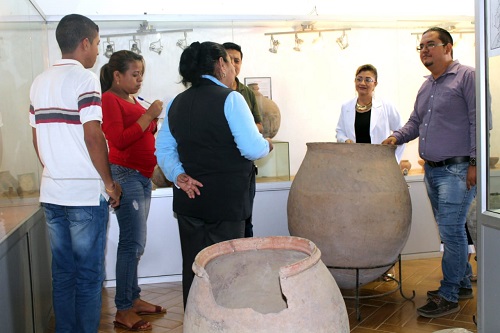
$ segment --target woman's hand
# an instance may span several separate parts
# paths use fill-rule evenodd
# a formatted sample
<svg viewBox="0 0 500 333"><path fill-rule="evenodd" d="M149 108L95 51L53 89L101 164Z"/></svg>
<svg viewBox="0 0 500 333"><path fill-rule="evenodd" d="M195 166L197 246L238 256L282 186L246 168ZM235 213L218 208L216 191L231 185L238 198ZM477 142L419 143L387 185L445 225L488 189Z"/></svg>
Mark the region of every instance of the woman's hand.
<svg viewBox="0 0 500 333"><path fill-rule="evenodd" d="M163 109L163 102L159 100L155 100L150 106L146 112L146 116L147 114L150 118L151 116L151 120L158 118L158 117L161 113Z"/></svg>
<svg viewBox="0 0 500 333"><path fill-rule="evenodd" d="M196 195L200 195L201 194L199 188L204 186L203 185L203 184L188 175L184 173L181 173L177 178L177 186L187 194L189 198L194 199Z"/></svg>
<svg viewBox="0 0 500 333"><path fill-rule="evenodd" d="M347 143L354 143L354 141L350 139L348 139L343 142Z"/></svg>
<svg viewBox="0 0 500 333"><path fill-rule="evenodd" d="M269 145L269 151L270 153L273 149L274 148L272 142L270 138L264 138L268 141Z"/></svg>

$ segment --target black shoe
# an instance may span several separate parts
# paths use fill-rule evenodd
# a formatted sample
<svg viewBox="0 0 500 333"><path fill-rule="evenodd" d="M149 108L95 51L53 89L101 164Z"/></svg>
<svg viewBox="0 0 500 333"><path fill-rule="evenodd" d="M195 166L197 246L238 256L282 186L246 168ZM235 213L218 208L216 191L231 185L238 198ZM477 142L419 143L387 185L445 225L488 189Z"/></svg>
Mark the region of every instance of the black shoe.
<svg viewBox="0 0 500 333"><path fill-rule="evenodd" d="M458 296L459 300L468 299L470 299L474 297L473 294L473 290L471 289L465 288L461 288L460 287ZM434 290L432 291L428 291L427 294L428 297L434 297L438 296L438 290Z"/></svg>
<svg viewBox="0 0 500 333"><path fill-rule="evenodd" d="M450 302L443 298L439 296L434 296L429 298L427 304L417 309L417 313L421 316L429 318L435 318L443 316L457 312L461 309L458 303Z"/></svg>

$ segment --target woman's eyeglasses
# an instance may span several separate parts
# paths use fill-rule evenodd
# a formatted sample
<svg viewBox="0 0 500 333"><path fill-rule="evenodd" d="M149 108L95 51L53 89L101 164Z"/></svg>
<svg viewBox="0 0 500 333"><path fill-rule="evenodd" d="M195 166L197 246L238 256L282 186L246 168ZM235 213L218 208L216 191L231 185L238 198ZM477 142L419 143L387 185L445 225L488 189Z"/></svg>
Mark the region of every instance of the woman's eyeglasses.
<svg viewBox="0 0 500 333"><path fill-rule="evenodd" d="M355 80L356 82L361 83L364 81L367 83L372 83L376 81L373 78L369 77L364 78L362 77L356 77Z"/></svg>

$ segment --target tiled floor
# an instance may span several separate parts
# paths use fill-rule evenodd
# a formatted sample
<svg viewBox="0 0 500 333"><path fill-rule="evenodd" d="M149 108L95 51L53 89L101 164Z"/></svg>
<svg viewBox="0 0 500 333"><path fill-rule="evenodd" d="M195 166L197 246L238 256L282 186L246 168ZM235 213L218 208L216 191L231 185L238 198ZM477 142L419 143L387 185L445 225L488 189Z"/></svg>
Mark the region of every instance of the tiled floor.
<svg viewBox="0 0 500 333"><path fill-rule="evenodd" d="M355 300L351 299L345 300L349 316L351 332L356 333L390 332L397 333L409 333L432 332L448 328L464 328L473 332L477 331L472 319L476 312L476 298L459 302L461 307L460 312L436 319L429 319L421 317L416 314L416 308L426 303L426 291L436 289L441 278L440 257L430 259L407 260L402 263L403 277L402 287L406 296L411 296L413 289L416 293L414 300L408 301L401 297L399 291L380 298L364 299L360 301L361 321L356 320ZM167 315L143 316L153 324L153 333L182 333L183 325L182 287L180 282L145 285L141 286L142 290L142 298L150 302L165 307L168 311ZM117 333L126 332L126 330L113 328L113 323L115 311L114 302L114 288L104 288L103 293L103 302L100 333ZM394 282L375 281L362 288L362 295L369 295L394 289L398 285ZM54 332L54 325L52 321L49 333ZM477 287L473 283L474 293ZM475 261L473 267L476 272Z"/></svg>

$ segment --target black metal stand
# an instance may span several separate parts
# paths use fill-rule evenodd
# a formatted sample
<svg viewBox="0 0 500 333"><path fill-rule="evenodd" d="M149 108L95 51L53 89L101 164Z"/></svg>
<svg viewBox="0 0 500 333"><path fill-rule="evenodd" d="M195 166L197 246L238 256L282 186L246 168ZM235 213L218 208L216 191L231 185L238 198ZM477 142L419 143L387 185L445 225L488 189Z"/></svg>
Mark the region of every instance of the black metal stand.
<svg viewBox="0 0 500 333"><path fill-rule="evenodd" d="M402 276L401 259L401 255L398 255L398 259L394 262L382 265L367 267L349 267L327 266L328 268L335 269L347 269L356 271L356 283L355 296L342 296L346 299L355 299L355 303L357 320L360 321L361 317L359 306L359 299L369 299L373 298L382 297L393 293L399 290L402 297L406 300L412 300L415 296L415 292L413 289L411 297L407 297L404 293L402 289ZM399 280L392 276L385 274L383 276L392 280L398 284L394 289L380 294L372 295L360 296L359 293L360 286L359 281L359 271L366 269L373 269L387 267L389 268L396 264L398 261Z"/></svg>

